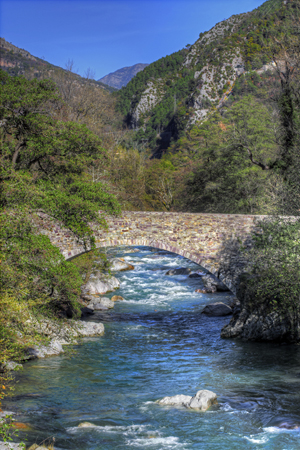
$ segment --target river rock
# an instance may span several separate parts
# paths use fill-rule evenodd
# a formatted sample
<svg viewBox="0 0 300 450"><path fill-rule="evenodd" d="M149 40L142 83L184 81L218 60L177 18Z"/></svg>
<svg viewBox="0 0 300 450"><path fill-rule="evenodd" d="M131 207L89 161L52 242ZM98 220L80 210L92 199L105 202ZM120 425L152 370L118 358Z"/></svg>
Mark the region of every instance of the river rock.
<svg viewBox="0 0 300 450"><path fill-rule="evenodd" d="M86 294L81 294L81 299L84 301L90 303L88 302L93 302L95 298L94 296Z"/></svg>
<svg viewBox="0 0 300 450"><path fill-rule="evenodd" d="M104 297L99 300L101 301L95 304L94 305L94 309L97 310L103 310L103 308L109 309L114 308L114 302L108 298L107 298Z"/></svg>
<svg viewBox="0 0 300 450"><path fill-rule="evenodd" d="M211 407L212 405L217 403L217 396L214 392L207 390L199 390L193 397L185 395L178 395L170 397L166 397L156 402L162 405L179 406L185 407L189 409L196 409L201 411L205 411Z"/></svg>
<svg viewBox="0 0 300 450"><path fill-rule="evenodd" d="M46 357L59 355L59 354L64 352L62 345L59 341L55 340L52 340L47 346L45 345L37 345L27 349L27 353L30 358L31 359L40 358L44 358Z"/></svg>
<svg viewBox="0 0 300 450"><path fill-rule="evenodd" d="M62 345L68 345L76 342L73 338L80 337L85 337L96 336L104 334L104 325L101 323L89 322L73 321L69 324L71 325L67 324L63 327L60 327L59 332L59 338L52 339L48 345L36 345L27 349L27 354L29 359L42 358L59 355L64 352Z"/></svg>
<svg viewBox="0 0 300 450"><path fill-rule="evenodd" d="M203 275L202 275L198 273L193 273L191 274L190 274L188 278L202 278Z"/></svg>
<svg viewBox="0 0 300 450"><path fill-rule="evenodd" d="M6 416L12 416L16 414L15 412L8 411L4 411L0 410L0 419L6 418Z"/></svg>
<svg viewBox="0 0 300 450"><path fill-rule="evenodd" d="M192 398L192 396L184 395L181 394L170 397L165 397L157 402L162 405L179 406L183 406L188 407L189 404Z"/></svg>
<svg viewBox="0 0 300 450"><path fill-rule="evenodd" d="M102 295L108 292L111 292L120 287L120 283L117 278L106 275L101 274L91 275L89 282L81 287L82 295Z"/></svg>
<svg viewBox="0 0 300 450"><path fill-rule="evenodd" d="M27 449L29 450L46 450L50 449L50 447L40 446L38 444L34 444ZM51 449L53 448L52 446Z"/></svg>
<svg viewBox="0 0 300 450"><path fill-rule="evenodd" d="M99 302L100 303L96 303L92 306L94 306L94 312L101 311L108 311L108 307L104 306Z"/></svg>
<svg viewBox="0 0 300 450"><path fill-rule="evenodd" d="M23 367L22 364L17 363L13 361L8 361L0 365L0 372L5 371L12 371L20 369Z"/></svg>
<svg viewBox="0 0 300 450"><path fill-rule="evenodd" d="M121 259L118 258L114 258L109 260L110 264L110 269L113 271L121 271L134 270L134 266L128 263L127 263Z"/></svg>
<svg viewBox="0 0 300 450"><path fill-rule="evenodd" d="M123 301L124 299L123 297L118 295L114 295L111 299L111 301L115 302L116 301Z"/></svg>
<svg viewBox="0 0 300 450"><path fill-rule="evenodd" d="M95 425L89 422L83 422L79 424L78 427L78 428L82 428L95 427Z"/></svg>
<svg viewBox="0 0 300 450"><path fill-rule="evenodd" d="M221 302L217 302L205 306L205 307L202 312L202 314L204 314L212 316L226 316L232 314L232 309L227 305Z"/></svg>
<svg viewBox="0 0 300 450"><path fill-rule="evenodd" d="M189 275L191 273L191 269L189 268L178 268L176 269L171 269L168 271L167 271L165 275Z"/></svg>
<svg viewBox="0 0 300 450"><path fill-rule="evenodd" d="M210 274L202 277L202 281L206 289L210 289L214 287L216 290L217 291L225 292L230 290L217 278L214 275Z"/></svg>
<svg viewBox="0 0 300 450"><path fill-rule="evenodd" d="M199 390L196 394L191 400L188 407L194 409L198 409L201 411L205 411L209 408L214 404L217 403L217 396L214 392L207 390Z"/></svg>
<svg viewBox="0 0 300 450"><path fill-rule="evenodd" d="M24 448L21 444L9 442L0 442L0 450L19 450Z"/></svg>
<svg viewBox="0 0 300 450"><path fill-rule="evenodd" d="M198 293L207 294L212 293L216 293L217 291L215 287L216 286L210 286L212 287L201 289L196 289L195 292Z"/></svg>
<svg viewBox="0 0 300 450"><path fill-rule="evenodd" d="M104 333L104 326L102 323L92 322L79 322L77 330L78 335L83 337L87 337L103 335Z"/></svg>

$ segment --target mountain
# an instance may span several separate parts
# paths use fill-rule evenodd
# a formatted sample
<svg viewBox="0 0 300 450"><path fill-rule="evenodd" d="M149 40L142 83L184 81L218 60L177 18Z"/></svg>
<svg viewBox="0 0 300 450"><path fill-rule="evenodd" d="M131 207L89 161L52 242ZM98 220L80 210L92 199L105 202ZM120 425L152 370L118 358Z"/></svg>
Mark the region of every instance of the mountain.
<svg viewBox="0 0 300 450"><path fill-rule="evenodd" d="M127 126L137 131L136 138L141 143L146 143L153 150L160 148L166 149L172 140L176 140L183 135L190 126L207 119L213 110L221 109L232 101L243 78L252 73L259 75L259 82L263 83L269 73L275 70L271 47L277 39L281 40L284 34L292 35L297 33L291 24L298 11L299 2L291 0L269 0L251 12L235 15L217 24L207 32L200 33L199 38L194 44L163 58L149 65L118 92L118 109L126 118Z"/></svg>
<svg viewBox="0 0 300 450"><path fill-rule="evenodd" d="M148 66L148 64L143 64L139 63L132 66L122 68L105 76L98 80L99 81L109 86L113 87L117 89L121 89L122 87L127 85L130 80L138 73Z"/></svg>
<svg viewBox="0 0 300 450"><path fill-rule="evenodd" d="M26 50L20 48L8 42L4 38L0 38L0 67L12 76L22 75L29 79L34 78L46 78L44 77L54 78L67 72L66 70L50 63L41 58L32 55ZM87 82L101 88L106 91L111 92L115 92L114 88L95 80L87 79L73 72L74 79L83 83Z"/></svg>

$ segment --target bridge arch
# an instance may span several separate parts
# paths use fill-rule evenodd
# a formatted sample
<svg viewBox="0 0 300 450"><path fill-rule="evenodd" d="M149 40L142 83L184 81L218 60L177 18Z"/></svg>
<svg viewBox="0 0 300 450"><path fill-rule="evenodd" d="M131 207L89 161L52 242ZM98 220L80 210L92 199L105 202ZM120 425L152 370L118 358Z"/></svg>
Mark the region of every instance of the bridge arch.
<svg viewBox="0 0 300 450"><path fill-rule="evenodd" d="M249 245L253 231L257 228L257 220L264 216L209 214L177 213L169 212L124 212L118 217L107 216L108 229L99 228L96 224L91 224L97 248L110 247L123 245L130 246L147 246L169 251L182 256L196 263L218 277L231 291L235 293L239 273L242 271L243 265L237 248L240 244ZM66 259L71 259L87 251L82 243L78 242L70 230L65 229L61 224L55 223L46 215L39 214L38 231L49 236L52 243L58 247Z"/></svg>
<svg viewBox="0 0 300 450"><path fill-rule="evenodd" d="M110 247L127 246L141 246L150 247L171 252L184 257L197 264L211 273L217 276L219 275L216 270L209 262L202 258L200 258L195 254L191 254L181 248L175 246L171 246L164 243L160 241L134 240L114 240L105 242L105 246L102 244L96 244L96 248ZM79 251L81 252L72 255L65 260L72 259L86 252ZM225 284L231 291L232 287L227 285L225 280Z"/></svg>

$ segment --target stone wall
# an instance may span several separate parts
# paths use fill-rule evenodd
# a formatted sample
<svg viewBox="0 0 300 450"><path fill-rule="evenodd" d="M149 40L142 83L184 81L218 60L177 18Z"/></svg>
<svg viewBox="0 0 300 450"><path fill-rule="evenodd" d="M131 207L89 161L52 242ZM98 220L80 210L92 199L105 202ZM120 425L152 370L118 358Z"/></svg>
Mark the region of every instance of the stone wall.
<svg viewBox="0 0 300 450"><path fill-rule="evenodd" d="M108 228L104 230L92 224L97 248L112 246L129 245L138 245L149 246L170 251L183 256L200 265L221 279L232 292L236 291L237 278L245 263L245 256L240 250L241 245L246 248L251 247L251 234L257 227L257 222L264 216L238 215L208 214L176 213L169 212L123 212L121 217L107 217ZM39 232L48 235L52 243L58 247L65 258L69 259L86 251L83 245L75 239L73 233L63 227L58 223L51 221L46 215L40 214L36 221Z"/></svg>

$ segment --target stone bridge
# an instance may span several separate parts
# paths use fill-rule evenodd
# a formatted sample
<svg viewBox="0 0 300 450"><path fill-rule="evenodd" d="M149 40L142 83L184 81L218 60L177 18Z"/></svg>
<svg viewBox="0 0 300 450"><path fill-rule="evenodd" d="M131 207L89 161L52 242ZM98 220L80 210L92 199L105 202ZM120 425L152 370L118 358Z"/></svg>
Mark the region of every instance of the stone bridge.
<svg viewBox="0 0 300 450"><path fill-rule="evenodd" d="M107 217L108 229L104 230L96 225L92 226L97 248L126 245L127 246L148 246L173 252L186 258L198 264L220 278L229 289L234 292L238 275L242 270L245 263L244 253L239 252L242 244L244 248L251 247L251 234L257 227L257 222L264 216L184 213L166 212L123 212L121 217ZM65 258L69 259L81 254L85 251L83 246L74 237L70 231L51 221L44 215L39 215L38 226L41 232L48 235L52 243L58 247Z"/></svg>

